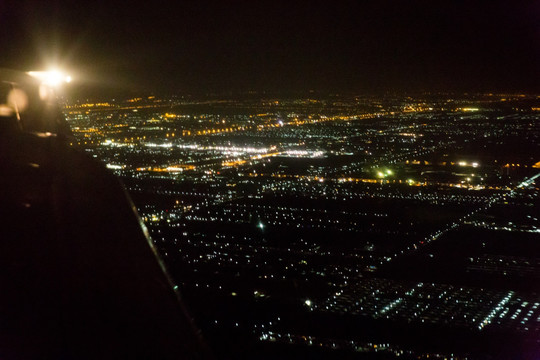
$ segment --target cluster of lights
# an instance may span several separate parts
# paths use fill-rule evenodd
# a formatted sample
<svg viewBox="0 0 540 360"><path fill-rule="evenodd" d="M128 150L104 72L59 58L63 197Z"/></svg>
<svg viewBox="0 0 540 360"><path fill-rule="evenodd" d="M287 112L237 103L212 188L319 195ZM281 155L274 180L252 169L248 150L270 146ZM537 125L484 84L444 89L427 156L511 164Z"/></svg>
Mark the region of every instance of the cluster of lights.
<svg viewBox="0 0 540 360"><path fill-rule="evenodd" d="M323 151L319 151L299 150L287 150L286 152L285 150L285 155L291 157L302 157L319 158L324 156L324 152Z"/></svg>
<svg viewBox="0 0 540 360"><path fill-rule="evenodd" d="M384 314L396 306L400 304L403 300L402 298L399 298L393 301L382 309L381 310L376 316L378 315L382 315Z"/></svg>
<svg viewBox="0 0 540 360"><path fill-rule="evenodd" d="M465 161L459 161L458 164L458 166L465 167L470 166L474 168L475 168L479 166L478 162L475 162L469 163Z"/></svg>
<svg viewBox="0 0 540 360"><path fill-rule="evenodd" d="M510 300L514 294L514 292L510 291L505 298L502 299L498 304L480 323L478 327L479 330L482 330L484 326L485 326L491 323L492 319L497 315Z"/></svg>
<svg viewBox="0 0 540 360"><path fill-rule="evenodd" d="M385 178L385 177L393 175L393 171L389 169L385 169L387 170L378 170L377 172L377 176L380 178Z"/></svg>

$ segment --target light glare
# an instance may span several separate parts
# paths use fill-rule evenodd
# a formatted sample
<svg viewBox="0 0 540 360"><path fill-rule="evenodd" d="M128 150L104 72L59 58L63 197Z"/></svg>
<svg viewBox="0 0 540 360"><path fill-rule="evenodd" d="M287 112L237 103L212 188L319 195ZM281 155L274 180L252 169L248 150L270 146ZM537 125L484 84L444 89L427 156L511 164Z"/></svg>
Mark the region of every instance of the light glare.
<svg viewBox="0 0 540 360"><path fill-rule="evenodd" d="M50 86L56 87L63 83L69 83L72 81L72 77L60 71L56 70L52 70L48 71L30 71L26 73L40 80L44 84Z"/></svg>

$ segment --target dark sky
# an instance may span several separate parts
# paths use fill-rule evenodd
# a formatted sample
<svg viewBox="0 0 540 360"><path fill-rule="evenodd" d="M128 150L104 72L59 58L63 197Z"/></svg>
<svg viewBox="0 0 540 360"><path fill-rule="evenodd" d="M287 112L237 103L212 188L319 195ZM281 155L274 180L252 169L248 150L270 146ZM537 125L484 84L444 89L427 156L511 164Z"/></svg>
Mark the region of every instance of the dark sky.
<svg viewBox="0 0 540 360"><path fill-rule="evenodd" d="M411 0L341 1L250 0L194 1L79 1L51 0L43 1L1 1L0 6L0 66L22 69L34 69L56 63L69 69L88 84L106 82L117 88L146 89L150 91L179 91L186 92L263 90L276 91L303 91L311 89L325 91L519 91L540 92L540 1Z"/></svg>

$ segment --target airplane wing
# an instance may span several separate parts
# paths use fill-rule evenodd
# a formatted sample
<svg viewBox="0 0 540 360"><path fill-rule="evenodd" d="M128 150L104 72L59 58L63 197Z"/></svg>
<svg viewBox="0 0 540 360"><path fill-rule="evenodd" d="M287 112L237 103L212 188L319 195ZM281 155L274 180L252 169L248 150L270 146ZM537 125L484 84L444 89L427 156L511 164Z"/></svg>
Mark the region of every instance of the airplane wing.
<svg viewBox="0 0 540 360"><path fill-rule="evenodd" d="M32 116L6 111L0 118L0 224L0 359L88 359L93 358L178 359L207 358L208 352L169 278L122 184L100 164L70 146L66 140L69 135L54 109L43 103L32 109ZM18 73L19 78L9 78L9 88L23 89L27 94L33 82ZM31 117L39 115L39 111L51 111L33 123ZM8 108L15 107L7 101Z"/></svg>

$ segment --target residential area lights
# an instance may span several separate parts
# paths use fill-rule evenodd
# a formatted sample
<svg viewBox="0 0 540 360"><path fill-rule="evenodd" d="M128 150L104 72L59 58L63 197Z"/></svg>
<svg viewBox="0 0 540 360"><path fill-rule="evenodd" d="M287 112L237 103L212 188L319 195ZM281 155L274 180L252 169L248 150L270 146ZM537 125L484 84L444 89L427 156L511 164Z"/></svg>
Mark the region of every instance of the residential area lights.
<svg viewBox="0 0 540 360"><path fill-rule="evenodd" d="M417 353L379 340L334 336L346 317L359 322L391 327L391 323L411 325L405 331L434 331L433 336L451 334L456 328L467 331L467 341L473 342L495 332L515 339L522 336L537 339L540 328L540 299L529 290L538 271L531 238L538 235L538 184L540 163L534 154L540 129L536 112L508 113L505 105L501 111L459 111L457 107L476 106L476 100L460 100L453 105L444 100L415 107L436 109L406 114L398 109L405 103L415 105L415 99L391 100L387 104L355 98L324 107L297 100L270 106L261 101L241 99L219 104L220 108L191 100L154 98L138 100L139 112L133 112L126 103L116 102L113 109L84 104L68 107L66 116L81 148L122 178L161 255L187 290L228 317L210 311L201 324L224 339L233 327L261 341L357 352L386 352L412 358L456 358L453 346L443 353ZM433 283L417 283L424 269L452 275L443 279L433 274ZM499 239L507 239L516 255L506 255ZM297 326L278 319L293 310ZM448 256L448 244L461 250L452 253L456 261L439 261ZM331 326L313 324L313 316L326 318ZM366 110L357 106L359 100L371 106ZM209 307L202 308L195 302L198 311L207 314ZM468 286L462 288L461 279L466 277ZM225 126L236 131L218 132ZM512 350L516 347L508 340L506 346ZM521 147L506 146L512 141ZM479 155L476 148L487 149ZM243 315L249 309L249 320Z"/></svg>

